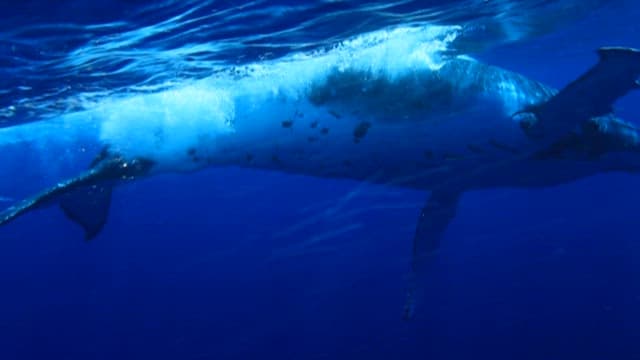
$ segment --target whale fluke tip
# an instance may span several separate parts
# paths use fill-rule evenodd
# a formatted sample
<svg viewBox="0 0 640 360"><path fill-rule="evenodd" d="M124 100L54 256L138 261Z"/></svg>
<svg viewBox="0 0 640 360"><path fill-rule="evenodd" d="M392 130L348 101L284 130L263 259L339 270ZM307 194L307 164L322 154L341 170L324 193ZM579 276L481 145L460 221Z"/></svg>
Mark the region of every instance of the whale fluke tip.
<svg viewBox="0 0 640 360"><path fill-rule="evenodd" d="M640 49L625 47L603 47L598 49L599 61L599 66L612 72L616 72L620 74L626 74L626 76L632 80L631 89L640 89L640 80L637 78L640 77Z"/></svg>
<svg viewBox="0 0 640 360"><path fill-rule="evenodd" d="M599 54L600 61L607 61L611 60L626 61L630 60L638 62L638 66L640 66L640 49L632 48L628 47L606 46L608 47L602 47L597 50L598 56Z"/></svg>

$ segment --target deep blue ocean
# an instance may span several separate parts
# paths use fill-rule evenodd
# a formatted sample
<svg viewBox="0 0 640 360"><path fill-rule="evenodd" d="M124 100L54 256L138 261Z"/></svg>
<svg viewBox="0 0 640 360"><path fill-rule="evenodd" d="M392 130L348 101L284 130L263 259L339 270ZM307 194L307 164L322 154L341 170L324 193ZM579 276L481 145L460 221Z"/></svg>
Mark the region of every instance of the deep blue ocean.
<svg viewBox="0 0 640 360"><path fill-rule="evenodd" d="M55 207L35 211L0 229L0 360L45 359L511 359L640 359L640 175L609 173L546 189L501 189L466 192L455 219L446 232L438 260L422 283L422 294L413 320L402 319L416 218L427 194L421 191L342 180L323 179L258 170L209 168L198 172L149 177L118 188L114 193L109 220L102 233L90 242L83 242L82 232ZM468 33L459 50L560 89L597 61L595 50L602 46L640 47L640 2L629 0L565 0L293 1L222 1L28 0L0 3L0 127L10 127L40 121L82 108L86 103L129 94L163 91L182 81L203 78L232 65L275 60L296 52L310 52L365 33L415 23L464 26ZM30 172L29 157L15 167L13 155L0 154L0 167L12 165L0 180L0 208L40 188L43 175ZM616 104L617 116L640 125L640 93L631 93Z"/></svg>

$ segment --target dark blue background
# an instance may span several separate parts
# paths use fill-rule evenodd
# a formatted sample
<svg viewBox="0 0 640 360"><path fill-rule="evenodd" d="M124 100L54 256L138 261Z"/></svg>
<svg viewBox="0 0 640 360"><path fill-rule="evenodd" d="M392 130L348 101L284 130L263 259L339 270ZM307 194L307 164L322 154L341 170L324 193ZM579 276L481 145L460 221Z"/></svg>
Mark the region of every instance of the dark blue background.
<svg viewBox="0 0 640 360"><path fill-rule="evenodd" d="M102 235L89 245L82 242L80 230L68 223L57 209L38 211L3 229L0 261L0 359L231 359L254 358L295 359L390 359L640 359L640 242L637 235L640 198L639 175L604 175L544 190L494 190L465 194L458 215L446 235L440 260L426 281L415 321L401 320L413 230L420 203L427 197L421 192L360 185L350 181L331 181L253 171L213 169L189 175L167 175L138 182L116 190L109 224ZM637 22L640 6L607 9L561 31L527 43L502 47L482 55L483 59L556 86L564 85L597 60L592 50L602 45L640 46ZM314 236L350 226L356 224L350 232L316 243L310 252L292 256L276 255L273 251L305 242ZM362 191L334 216L325 216L288 236L274 236L341 201L355 189ZM640 119L639 95L633 94L620 103L620 115L631 121ZM354 217L341 216L350 209L370 209ZM395 209L374 209L392 204L416 204Z"/></svg>

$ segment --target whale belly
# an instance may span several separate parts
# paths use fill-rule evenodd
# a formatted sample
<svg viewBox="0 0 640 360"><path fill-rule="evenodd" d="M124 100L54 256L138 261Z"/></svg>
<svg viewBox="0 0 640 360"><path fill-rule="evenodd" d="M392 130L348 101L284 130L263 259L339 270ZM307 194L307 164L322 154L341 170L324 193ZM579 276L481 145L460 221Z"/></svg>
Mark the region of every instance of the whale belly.
<svg viewBox="0 0 640 360"><path fill-rule="evenodd" d="M497 104L479 99L454 112L435 114L427 110L408 113L399 110L396 117L380 116L363 108L366 104L344 106L318 105L307 99L297 100L272 99L256 107L246 104L236 106L237 115L233 133L219 140L217 149L211 159L212 163L267 169L319 177L347 178L419 188L428 188L443 181L453 173L463 171L485 161L513 154L525 139L517 124L510 119Z"/></svg>
<svg viewBox="0 0 640 360"><path fill-rule="evenodd" d="M530 141L510 115L519 109L546 98L552 91L519 75L463 58L451 58L438 68L422 64L395 72L375 71L356 65L332 65L326 71L282 80L280 72L236 78L216 78L190 87L109 104L101 130L101 139L113 151L129 158L145 158L154 162L153 172L187 171L209 166L234 166L267 169L319 177L344 178L422 188L428 188L458 173L466 171L484 162L512 155L524 149Z"/></svg>

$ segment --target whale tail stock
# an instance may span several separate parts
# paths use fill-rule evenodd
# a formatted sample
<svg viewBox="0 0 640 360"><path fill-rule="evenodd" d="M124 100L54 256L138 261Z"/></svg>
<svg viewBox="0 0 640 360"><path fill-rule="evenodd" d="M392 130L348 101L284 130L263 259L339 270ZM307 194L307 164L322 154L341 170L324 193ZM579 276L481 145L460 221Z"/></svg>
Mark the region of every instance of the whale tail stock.
<svg viewBox="0 0 640 360"><path fill-rule="evenodd" d="M131 180L146 173L151 167L153 163L145 159L138 159L131 161L126 161L120 157L110 155L105 149L92 163L89 169L80 175L59 183L32 197L24 200L0 213L0 227L33 210L58 203L66 216L68 218L83 228L86 240L90 240L100 233L107 219L111 201L111 196L113 187L117 181Z"/></svg>

